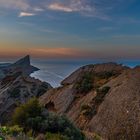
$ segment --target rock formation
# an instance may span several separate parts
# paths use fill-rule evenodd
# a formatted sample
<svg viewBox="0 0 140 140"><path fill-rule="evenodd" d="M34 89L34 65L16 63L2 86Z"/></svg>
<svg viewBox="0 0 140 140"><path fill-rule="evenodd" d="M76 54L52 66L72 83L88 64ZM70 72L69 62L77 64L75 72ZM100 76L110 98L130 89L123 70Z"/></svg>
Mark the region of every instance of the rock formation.
<svg viewBox="0 0 140 140"><path fill-rule="evenodd" d="M28 55L23 58L12 64L9 64L9 63L1 65L0 70L0 79L1 79L8 75L12 74L16 72L17 74L17 71L22 72L22 74L27 75L29 75L34 72L39 70L39 69L35 67L30 64L30 56Z"/></svg>
<svg viewBox="0 0 140 140"><path fill-rule="evenodd" d="M15 64L9 64L5 66L0 69L3 73L3 77L1 77L0 84L0 123L4 123L11 120L11 115L15 108L20 104L24 103L29 99L32 97L38 97L42 95L44 93L51 88L52 88L50 84L43 82L29 76L31 73L39 69L35 67L30 65L30 58L31 57L27 56L14 63Z"/></svg>
<svg viewBox="0 0 140 140"><path fill-rule="evenodd" d="M52 89L48 91L40 97L40 103L45 106L48 110L56 113L62 115L62 114L66 115L70 119L82 130L89 134L95 133L99 135L105 139L112 140L139 140L140 136L140 75L140 68L138 67L133 69L114 63L107 63L103 64L90 65L82 67L73 73L64 80L62 82L62 86L58 88Z"/></svg>

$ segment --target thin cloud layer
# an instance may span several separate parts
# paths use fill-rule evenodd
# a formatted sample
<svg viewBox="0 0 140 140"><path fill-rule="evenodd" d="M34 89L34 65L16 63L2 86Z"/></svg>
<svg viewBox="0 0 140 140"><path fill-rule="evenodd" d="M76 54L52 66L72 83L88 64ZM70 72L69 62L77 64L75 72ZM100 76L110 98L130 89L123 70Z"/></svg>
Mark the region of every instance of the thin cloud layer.
<svg viewBox="0 0 140 140"><path fill-rule="evenodd" d="M19 15L19 17L31 16L35 16L35 14L33 13L21 12Z"/></svg>
<svg viewBox="0 0 140 140"><path fill-rule="evenodd" d="M30 6L26 0L0 0L0 7L2 8L13 9L26 10L30 8Z"/></svg>
<svg viewBox="0 0 140 140"><path fill-rule="evenodd" d="M51 10L61 11L68 12L73 12L73 9L69 7L65 6L62 4L56 3L52 3L54 4L51 4L47 7Z"/></svg>
<svg viewBox="0 0 140 140"><path fill-rule="evenodd" d="M12 9L17 9L21 12L30 13L34 14L44 12L48 10L53 11L69 12L73 12L78 13L83 16L87 16L99 18L103 19L107 19L109 17L105 14L105 12L112 9L114 5L119 4L123 4L121 3L127 0L125 0L87 0L49 0L42 0L38 1L26 0L0 0L0 8L4 8L9 10ZM20 17L22 17L21 15ZM131 0L128 0L129 1ZM28 17L28 14L27 15Z"/></svg>

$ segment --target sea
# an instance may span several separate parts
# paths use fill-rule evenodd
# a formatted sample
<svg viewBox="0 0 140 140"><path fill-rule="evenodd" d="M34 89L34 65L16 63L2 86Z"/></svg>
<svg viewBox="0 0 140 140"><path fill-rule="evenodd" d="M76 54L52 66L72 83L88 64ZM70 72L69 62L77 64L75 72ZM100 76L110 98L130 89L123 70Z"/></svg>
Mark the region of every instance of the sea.
<svg viewBox="0 0 140 140"><path fill-rule="evenodd" d="M140 60L119 60L115 61L101 60L73 60L75 59L70 60L66 60L46 59L31 59L31 64L34 66L38 67L40 70L31 74L31 77L35 77L35 78L40 80L43 81L50 83L53 87L59 87L61 82L62 81L73 72L79 68L86 65L91 64L103 63L108 62L117 62L117 63L125 65L125 66L134 67L138 65L140 65ZM4 61L0 59L0 64L9 63L16 61L14 60L4 60Z"/></svg>

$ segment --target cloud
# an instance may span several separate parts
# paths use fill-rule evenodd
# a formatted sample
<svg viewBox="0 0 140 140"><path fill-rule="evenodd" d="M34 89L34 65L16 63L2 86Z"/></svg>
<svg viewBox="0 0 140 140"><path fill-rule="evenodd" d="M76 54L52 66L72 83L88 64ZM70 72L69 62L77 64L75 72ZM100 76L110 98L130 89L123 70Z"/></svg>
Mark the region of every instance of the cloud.
<svg viewBox="0 0 140 140"><path fill-rule="evenodd" d="M86 49L82 49L82 47L80 50L75 48L68 48L62 47L54 48L50 48L44 47L46 48L36 48L31 50L33 56L52 58L84 58L82 57L88 58L92 57L94 54L94 52L90 50Z"/></svg>
<svg viewBox="0 0 140 140"><path fill-rule="evenodd" d="M0 0L0 8L6 8L9 10L14 9L22 11L29 13L31 12L39 14L41 14L41 12L49 11L47 10L54 11L58 11L70 13L74 12L83 16L89 17L100 18L98 19L108 20L109 18L109 11L115 10L114 9L114 7L123 7L120 5L122 5L126 4L126 0L34 0L36 1L30 0ZM129 2L133 0L127 0L127 5Z"/></svg>
<svg viewBox="0 0 140 140"><path fill-rule="evenodd" d="M55 10L67 12L73 12L73 9L69 7L65 6L62 4L56 3L52 3L54 4L51 4L47 7L51 10Z"/></svg>
<svg viewBox="0 0 140 140"><path fill-rule="evenodd" d="M96 9L87 3L85 3L85 0L71 0L68 2L60 2L62 1L53 2L49 4L48 5L48 9L53 10L55 10L67 12L76 12L85 11L89 12L94 10Z"/></svg>
<svg viewBox="0 0 140 140"><path fill-rule="evenodd" d="M9 9L15 9L26 10L30 8L30 7L29 3L25 0L0 0L0 7L5 8L9 8L7 9L11 8Z"/></svg>
<svg viewBox="0 0 140 140"><path fill-rule="evenodd" d="M28 16L26 17L31 16L35 16L37 14L34 13L22 12L19 14L19 17L23 17Z"/></svg>
<svg viewBox="0 0 140 140"><path fill-rule="evenodd" d="M43 12L44 10L44 9L36 7L35 6L34 11L39 12Z"/></svg>
<svg viewBox="0 0 140 140"><path fill-rule="evenodd" d="M58 1L53 1L49 3L47 3L47 8L50 10L58 11L69 12L73 12L78 13L84 16L90 17L94 17L102 19L109 19L108 16L107 16L103 13L105 12L99 11L104 8L100 7L97 7L95 3L93 3L93 1L89 0L71 0L67 1L57 0ZM95 2L96 0L94 1Z"/></svg>
<svg viewBox="0 0 140 140"><path fill-rule="evenodd" d="M106 20L110 20L109 13L114 10L117 9L121 9L122 5L127 5L134 0L66 0L48 0L47 4L47 8L50 10L60 11L67 12L73 12L78 13L83 16L90 17L98 18L101 19Z"/></svg>

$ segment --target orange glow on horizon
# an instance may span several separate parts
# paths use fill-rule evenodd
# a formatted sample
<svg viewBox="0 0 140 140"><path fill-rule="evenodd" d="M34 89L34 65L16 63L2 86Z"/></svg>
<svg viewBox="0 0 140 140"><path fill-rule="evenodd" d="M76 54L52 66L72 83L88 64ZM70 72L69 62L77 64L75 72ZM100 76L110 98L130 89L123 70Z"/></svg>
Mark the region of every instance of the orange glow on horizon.
<svg viewBox="0 0 140 140"><path fill-rule="evenodd" d="M10 58L8 57L13 58L20 57L28 54L31 55L31 56L37 58L35 57L42 58L63 58L61 59L70 58L78 58L87 57L92 55L89 51L84 49L68 48L61 47L57 48L41 47L33 47L27 48L26 46L26 48L21 46L19 47L14 47L16 46L12 47L6 46L4 47L0 47L0 58Z"/></svg>

